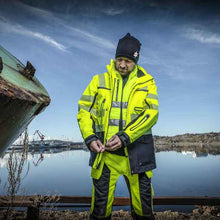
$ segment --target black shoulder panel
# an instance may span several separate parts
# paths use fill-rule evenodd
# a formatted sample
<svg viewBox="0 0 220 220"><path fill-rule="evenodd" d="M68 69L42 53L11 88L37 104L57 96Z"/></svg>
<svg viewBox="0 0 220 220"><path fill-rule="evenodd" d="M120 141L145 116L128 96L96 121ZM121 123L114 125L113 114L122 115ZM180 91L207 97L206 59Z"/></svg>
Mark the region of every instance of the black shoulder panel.
<svg viewBox="0 0 220 220"><path fill-rule="evenodd" d="M142 71L139 69L138 68L137 77L139 78L143 76L144 76L146 75L142 72L144 71Z"/></svg>

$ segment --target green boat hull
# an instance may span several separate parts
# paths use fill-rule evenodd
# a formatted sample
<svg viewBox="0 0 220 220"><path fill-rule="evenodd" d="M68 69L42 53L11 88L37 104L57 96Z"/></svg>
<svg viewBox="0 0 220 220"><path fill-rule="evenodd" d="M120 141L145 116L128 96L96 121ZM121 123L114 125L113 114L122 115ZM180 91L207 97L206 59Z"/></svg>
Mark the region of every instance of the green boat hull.
<svg viewBox="0 0 220 220"><path fill-rule="evenodd" d="M0 46L0 155L13 143L24 130L33 119L37 115L41 112L48 106L50 102L50 98L46 90L34 75L35 71L33 67L30 63L25 67L22 63L13 56L10 53Z"/></svg>

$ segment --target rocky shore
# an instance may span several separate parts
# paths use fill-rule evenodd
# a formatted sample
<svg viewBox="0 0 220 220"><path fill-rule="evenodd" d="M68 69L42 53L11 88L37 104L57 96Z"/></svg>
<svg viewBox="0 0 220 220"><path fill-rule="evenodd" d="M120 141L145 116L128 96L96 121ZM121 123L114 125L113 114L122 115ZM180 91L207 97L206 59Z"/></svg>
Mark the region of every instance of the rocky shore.
<svg viewBox="0 0 220 220"><path fill-rule="evenodd" d="M172 136L154 136L154 139L156 152L165 151L180 151L178 152L187 151L193 151L199 154L209 154L216 155L220 154L220 132L210 132L212 133L192 134L187 134Z"/></svg>
<svg viewBox="0 0 220 220"><path fill-rule="evenodd" d="M181 220L185 219L192 220L219 220L220 218L220 207L199 206L195 209L194 209L192 213L188 213L174 212L170 211L170 210L162 212L155 212L155 219L158 220ZM89 213L89 211L79 212L70 210L66 209L68 210L60 211L55 211L49 210L40 212L40 219L43 220L84 220L88 219ZM118 211L113 211L112 216L112 220L132 220L131 216L129 211L125 211L122 210ZM26 212L22 211L12 211L11 216L7 219L14 220L22 220L26 219ZM3 218L5 211L0 209L0 219L4 219Z"/></svg>

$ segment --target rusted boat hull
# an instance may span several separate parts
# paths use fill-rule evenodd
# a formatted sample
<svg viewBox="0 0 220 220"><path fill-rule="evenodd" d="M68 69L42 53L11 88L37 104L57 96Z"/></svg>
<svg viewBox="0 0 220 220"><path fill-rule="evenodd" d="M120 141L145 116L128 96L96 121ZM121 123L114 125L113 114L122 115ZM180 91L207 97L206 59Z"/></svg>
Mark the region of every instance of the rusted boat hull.
<svg viewBox="0 0 220 220"><path fill-rule="evenodd" d="M47 106L43 106L40 104L36 104L32 102L28 102L24 100L15 99L13 100L10 98L1 94L0 95L0 148L0 154L5 151L6 148L11 145L24 130L37 114L45 108Z"/></svg>
<svg viewBox="0 0 220 220"><path fill-rule="evenodd" d="M27 126L34 118L38 114L44 110L46 106L48 106L50 102L50 99L48 94L44 88L36 78L32 75L28 76L29 72L25 70L25 66L18 61L17 59L7 52L4 48L0 47L0 54L1 60L0 67L0 155L13 143L24 130ZM26 72L22 75L22 70Z"/></svg>

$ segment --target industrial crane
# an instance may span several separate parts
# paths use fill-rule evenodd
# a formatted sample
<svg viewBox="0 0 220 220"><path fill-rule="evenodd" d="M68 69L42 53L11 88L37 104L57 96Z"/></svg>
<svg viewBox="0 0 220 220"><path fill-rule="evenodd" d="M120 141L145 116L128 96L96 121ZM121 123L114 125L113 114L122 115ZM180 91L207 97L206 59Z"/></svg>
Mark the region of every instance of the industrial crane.
<svg viewBox="0 0 220 220"><path fill-rule="evenodd" d="M38 134L39 138L40 136L41 141L43 141L45 136L38 130L37 129L33 135Z"/></svg>
<svg viewBox="0 0 220 220"><path fill-rule="evenodd" d="M40 159L41 159L45 158L43 156L44 148L43 150L44 146L44 138L45 136L38 130L37 129L33 135L38 134L38 135L40 138L41 139L40 143L39 147L40 145Z"/></svg>

